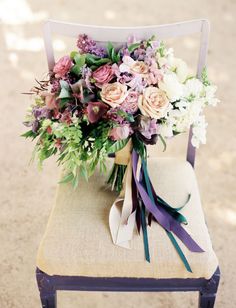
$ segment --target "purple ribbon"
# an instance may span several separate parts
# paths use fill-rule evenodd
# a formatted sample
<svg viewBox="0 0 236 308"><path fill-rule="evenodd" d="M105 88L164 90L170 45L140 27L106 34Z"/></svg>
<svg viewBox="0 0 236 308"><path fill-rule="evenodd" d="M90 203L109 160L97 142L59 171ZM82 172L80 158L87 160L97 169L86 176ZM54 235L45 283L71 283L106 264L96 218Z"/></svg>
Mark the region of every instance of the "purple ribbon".
<svg viewBox="0 0 236 308"><path fill-rule="evenodd" d="M155 218L158 223L166 230L170 232L172 231L186 246L190 251L195 252L204 252L204 250L198 245L181 225L178 221L177 221L161 207L157 207L152 201L145 190L142 185L138 180L136 176L138 162L139 156L135 150L133 150L132 155L132 164L133 176L138 190L144 204L147 209Z"/></svg>

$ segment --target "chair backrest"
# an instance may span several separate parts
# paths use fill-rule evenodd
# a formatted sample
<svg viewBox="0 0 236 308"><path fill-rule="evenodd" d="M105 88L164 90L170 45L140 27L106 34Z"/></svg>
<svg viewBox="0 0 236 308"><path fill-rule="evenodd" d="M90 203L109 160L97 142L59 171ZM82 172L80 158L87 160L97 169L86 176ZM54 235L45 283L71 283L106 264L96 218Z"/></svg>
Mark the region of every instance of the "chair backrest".
<svg viewBox="0 0 236 308"><path fill-rule="evenodd" d="M44 40L49 70L51 72L55 63L53 46L52 41L52 34L55 33L65 36L72 37L76 37L81 33L85 33L92 37L96 41L101 43L110 41L117 44L125 42L130 34L134 34L136 38L145 39L154 34L159 39L163 39L174 38L199 33L201 34L200 41L200 46L197 69L197 75L200 79L202 71L206 64L206 59L208 46L209 30L209 22L204 19L195 20L169 24L152 26L134 27L112 27L88 25L69 23L51 20L47 21L44 26ZM192 128L190 128L187 152L187 159L194 168L195 156L195 148L191 145L192 132Z"/></svg>

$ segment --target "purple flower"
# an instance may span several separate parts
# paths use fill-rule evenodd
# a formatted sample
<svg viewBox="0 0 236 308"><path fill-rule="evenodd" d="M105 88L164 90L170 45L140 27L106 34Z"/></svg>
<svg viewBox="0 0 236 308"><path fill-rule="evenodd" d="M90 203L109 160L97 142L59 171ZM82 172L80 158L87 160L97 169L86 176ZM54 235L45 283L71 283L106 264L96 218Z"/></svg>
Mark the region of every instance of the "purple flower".
<svg viewBox="0 0 236 308"><path fill-rule="evenodd" d="M135 129L137 132L139 137L144 143L149 144L155 144L157 140L157 136L158 128L156 121L156 119L152 119L148 117L141 115L137 117L137 120Z"/></svg>
<svg viewBox="0 0 236 308"><path fill-rule="evenodd" d="M84 79L86 87L92 92L93 92L93 88L94 88L92 84L91 85L92 71L89 67L83 66L82 69L82 78Z"/></svg>
<svg viewBox="0 0 236 308"><path fill-rule="evenodd" d="M142 61L144 60L146 55L146 51L145 49L140 47L140 48L135 49L133 53L133 57L135 60Z"/></svg>
<svg viewBox="0 0 236 308"><path fill-rule="evenodd" d="M105 104L101 102L89 102L87 108L86 108L88 119L90 123L94 123L98 121L106 112L108 108L109 107Z"/></svg>
<svg viewBox="0 0 236 308"><path fill-rule="evenodd" d="M32 124L32 131L35 133L39 130L40 126L40 124L38 120L35 120Z"/></svg>
<svg viewBox="0 0 236 308"><path fill-rule="evenodd" d="M108 110L107 115L106 115L108 119L119 124L123 124L126 123L125 119L119 114L119 110L121 109L118 108L112 108Z"/></svg>
<svg viewBox="0 0 236 308"><path fill-rule="evenodd" d="M104 57L106 55L106 51L104 47L98 46L97 45L95 41L90 38L85 34L80 34L77 41L77 46L80 52L83 53L90 53L100 57Z"/></svg>
<svg viewBox="0 0 236 308"><path fill-rule="evenodd" d="M43 108L35 107L32 112L36 120L39 120L43 118L50 119L52 118L52 112L51 110L47 108Z"/></svg>

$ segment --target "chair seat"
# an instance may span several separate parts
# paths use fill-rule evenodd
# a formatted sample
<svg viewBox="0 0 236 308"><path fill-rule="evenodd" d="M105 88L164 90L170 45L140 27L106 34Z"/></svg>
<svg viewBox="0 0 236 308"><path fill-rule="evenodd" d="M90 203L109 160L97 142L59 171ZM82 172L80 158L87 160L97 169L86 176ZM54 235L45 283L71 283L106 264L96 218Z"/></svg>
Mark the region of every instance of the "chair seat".
<svg viewBox="0 0 236 308"><path fill-rule="evenodd" d="M189 262L193 273L187 272L170 240L161 226L154 222L148 229L151 263L145 262L143 241L142 236L135 231L132 242L132 249L126 249L114 245L111 238L108 222L109 210L115 198L116 194L105 188L106 176L97 173L92 176L88 182L81 180L78 187L75 191L70 184L61 184L58 188L55 205L51 213L45 233L40 245L37 258L37 264L38 268L49 275L78 276L105 277L169 278L204 278L209 279L213 274L218 266L218 262L212 247L208 231L205 222L195 175L193 168L188 162L170 158L149 158L148 163L149 174L157 193L173 206L178 207L184 204L189 193L191 193L191 199L181 211L188 221L188 225L184 226L188 232L203 249L205 253L194 253L189 251L181 241L177 240Z"/></svg>

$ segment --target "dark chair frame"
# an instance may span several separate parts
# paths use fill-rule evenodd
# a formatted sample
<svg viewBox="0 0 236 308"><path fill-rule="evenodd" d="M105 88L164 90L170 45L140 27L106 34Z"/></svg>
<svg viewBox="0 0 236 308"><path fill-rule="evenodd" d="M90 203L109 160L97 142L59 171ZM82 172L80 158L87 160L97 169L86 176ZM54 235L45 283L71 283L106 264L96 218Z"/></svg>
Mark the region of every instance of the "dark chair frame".
<svg viewBox="0 0 236 308"><path fill-rule="evenodd" d="M103 277L64 276L54 275L51 276L36 267L36 275L42 306L44 308L56 308L57 304L56 296L56 292L61 290L82 291L101 291L124 292L178 292L199 291L199 308L213 308L220 279L220 271L218 267L213 275L210 279L201 278L175 279L132 278L116 277L111 278ZM170 37L177 37L197 33L201 33L201 37L199 57L197 74L199 78L206 62L209 31L209 24L207 20L197 20L167 25L127 28L86 26L77 24L72 24L49 20L45 25L44 30L44 37L49 69L51 71L55 62L52 44L51 36L53 32L68 36L76 37L80 33L86 33L98 41L112 41L119 43L124 42L128 35L132 33L139 37L147 37L156 32L158 38L163 39ZM189 136L187 154L187 159L194 168L195 154L195 148L191 145L192 129L190 129Z"/></svg>

